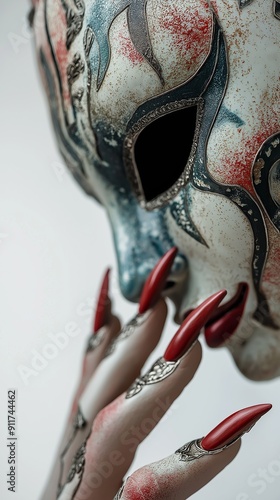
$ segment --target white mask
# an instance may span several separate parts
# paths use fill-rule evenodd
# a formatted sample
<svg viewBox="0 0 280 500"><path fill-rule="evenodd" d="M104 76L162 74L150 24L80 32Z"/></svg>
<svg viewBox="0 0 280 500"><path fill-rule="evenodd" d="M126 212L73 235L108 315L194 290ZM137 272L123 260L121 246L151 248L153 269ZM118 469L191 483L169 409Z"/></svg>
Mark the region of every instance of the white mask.
<svg viewBox="0 0 280 500"><path fill-rule="evenodd" d="M177 321L211 294L224 287L229 291L224 307L205 329L206 340L211 347L227 345L241 371L249 378L262 380L280 375L280 128L279 124L280 4L279 0L114 0L38 0L34 2L35 15L33 21L39 63L48 96L58 144L65 161L81 186L105 206L110 220L119 263L120 287L129 300L137 300L147 275L161 255L175 244L179 250L168 284L168 293L177 305Z"/></svg>

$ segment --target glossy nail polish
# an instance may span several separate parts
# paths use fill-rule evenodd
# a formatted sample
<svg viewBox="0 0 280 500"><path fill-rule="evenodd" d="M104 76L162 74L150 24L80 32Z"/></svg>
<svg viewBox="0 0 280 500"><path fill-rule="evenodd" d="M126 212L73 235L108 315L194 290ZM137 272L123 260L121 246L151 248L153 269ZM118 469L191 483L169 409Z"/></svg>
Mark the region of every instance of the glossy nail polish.
<svg viewBox="0 0 280 500"><path fill-rule="evenodd" d="M245 408L229 416L204 437L201 442L201 447L208 451L212 451L228 445L239 438L246 432L248 432L257 421L272 408L272 404L260 404Z"/></svg>
<svg viewBox="0 0 280 500"><path fill-rule="evenodd" d="M153 307L159 299L163 289L177 253L177 248L173 247L162 257L151 272L146 281L142 292L139 304L139 314L143 314L149 309Z"/></svg>
<svg viewBox="0 0 280 500"><path fill-rule="evenodd" d="M226 295L227 294L226 290L221 290L208 298L188 315L172 339L165 352L164 357L166 361L176 361L184 355L198 337L202 328L217 308Z"/></svg>
<svg viewBox="0 0 280 500"><path fill-rule="evenodd" d="M211 318L209 322L205 327L205 339L209 347L218 347L224 343L228 339L232 336L238 327L242 319L248 296L249 290L248 284L240 283L235 297L232 298L229 302L218 308L215 317Z"/></svg>
<svg viewBox="0 0 280 500"><path fill-rule="evenodd" d="M106 322L106 308L108 304L109 300L108 294L109 286L109 277L110 271L109 267L105 273L105 274L101 285L95 314L93 326L93 334L95 334Z"/></svg>

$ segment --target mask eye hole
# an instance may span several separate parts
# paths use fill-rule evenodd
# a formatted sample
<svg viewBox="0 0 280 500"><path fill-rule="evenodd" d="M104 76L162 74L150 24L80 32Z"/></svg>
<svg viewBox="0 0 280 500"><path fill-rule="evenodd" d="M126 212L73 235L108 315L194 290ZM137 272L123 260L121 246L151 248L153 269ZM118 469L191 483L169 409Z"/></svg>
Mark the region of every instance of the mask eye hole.
<svg viewBox="0 0 280 500"><path fill-rule="evenodd" d="M161 207L173 199L176 195L188 181L195 156L199 137L200 128L203 116L204 102L202 98L194 98L167 103L143 116L128 127L128 132L124 144L124 159L129 179L141 205L149 211Z"/></svg>
<svg viewBox="0 0 280 500"><path fill-rule="evenodd" d="M189 158L191 151L196 128L197 112L197 106L192 106L165 115L157 119L144 128L137 138L134 149L135 161L140 178L144 196L147 201L152 200L172 187L183 173Z"/></svg>

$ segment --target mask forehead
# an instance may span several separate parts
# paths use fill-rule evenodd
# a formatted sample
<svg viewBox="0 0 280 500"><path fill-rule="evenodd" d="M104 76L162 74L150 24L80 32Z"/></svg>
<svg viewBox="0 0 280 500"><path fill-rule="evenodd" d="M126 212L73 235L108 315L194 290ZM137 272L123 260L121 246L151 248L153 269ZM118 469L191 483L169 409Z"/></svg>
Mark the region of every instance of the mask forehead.
<svg viewBox="0 0 280 500"><path fill-rule="evenodd" d="M154 97L170 90L191 78L202 65L210 51L213 27L213 14L206 1L190 1L188 16L184 16L184 9L182 2L176 1L154 2L129 2L127 9L118 15L107 6L102 12L104 17L113 24L102 27L102 37L109 38L110 46L105 52L102 46L102 41L93 46L92 55L92 62L99 61L97 84L93 86L92 91L93 98L97 106L96 114L103 117L118 127L125 127L135 111L142 103ZM92 2L92 18L95 14L96 5ZM92 64L92 74L96 74L97 65ZM90 10L88 15L90 24L91 15Z"/></svg>

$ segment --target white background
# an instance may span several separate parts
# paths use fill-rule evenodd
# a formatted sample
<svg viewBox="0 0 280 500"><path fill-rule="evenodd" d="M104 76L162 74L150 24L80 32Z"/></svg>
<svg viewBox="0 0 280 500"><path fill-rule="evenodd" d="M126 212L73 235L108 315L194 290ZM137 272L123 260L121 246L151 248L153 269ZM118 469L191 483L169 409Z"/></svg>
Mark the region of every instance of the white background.
<svg viewBox="0 0 280 500"><path fill-rule="evenodd" d="M135 306L128 304L121 298L116 280L116 265L109 228L102 208L84 194L65 169L57 152L45 100L37 72L31 34L27 31L26 14L30 5L25 0L1 1L0 34L0 255L0 336L1 340L0 381L0 499L38 500L54 456L79 371L85 342L89 331L96 295L104 269L109 265L113 268L112 288L115 304L124 320L129 319L135 313ZM280 404L280 379L266 383L254 383L242 378L225 350L211 351L204 346L204 360L194 380L138 453L134 467L162 458L193 438L202 436L227 415L243 407L264 402L273 402L273 410L260 421L250 434L245 436L240 454L230 466L213 481L193 497L197 500L254 500L259 498L267 500L280 500L280 447L279 428ZM17 494L8 493L6 481L7 467L7 391L11 388L17 388L17 429L18 435ZM23 380L23 366L30 369L35 353L42 354L51 341L49 335L64 331L70 321L75 322L81 333L74 338L38 371ZM170 318L160 345L153 359L162 354L164 347L175 330Z"/></svg>

